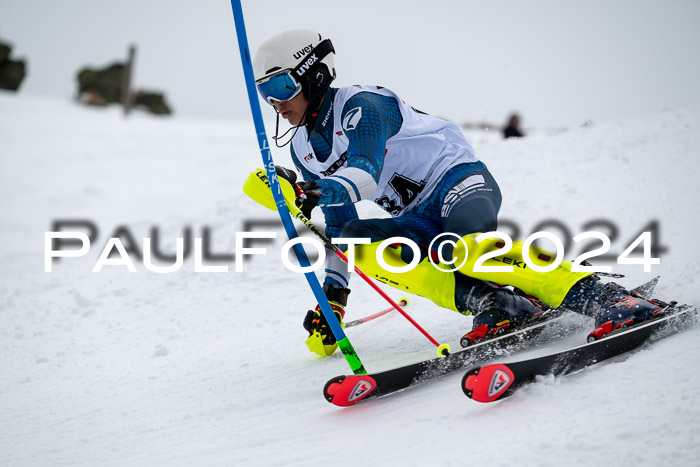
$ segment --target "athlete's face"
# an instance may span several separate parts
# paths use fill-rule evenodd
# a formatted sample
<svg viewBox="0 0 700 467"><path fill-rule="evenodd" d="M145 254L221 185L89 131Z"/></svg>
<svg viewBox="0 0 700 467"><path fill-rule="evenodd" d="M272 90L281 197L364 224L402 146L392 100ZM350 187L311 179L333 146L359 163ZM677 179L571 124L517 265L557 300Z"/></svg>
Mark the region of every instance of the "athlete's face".
<svg viewBox="0 0 700 467"><path fill-rule="evenodd" d="M308 100L304 97L303 93L300 93L289 101L280 101L272 100L272 104L279 112L281 116L289 121L294 126L303 124L304 114L308 105Z"/></svg>

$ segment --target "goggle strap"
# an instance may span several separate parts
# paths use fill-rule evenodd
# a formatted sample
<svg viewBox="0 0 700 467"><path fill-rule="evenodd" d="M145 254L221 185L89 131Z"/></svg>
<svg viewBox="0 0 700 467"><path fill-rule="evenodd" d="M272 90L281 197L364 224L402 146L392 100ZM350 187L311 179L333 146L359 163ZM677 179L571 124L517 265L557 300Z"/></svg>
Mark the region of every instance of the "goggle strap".
<svg viewBox="0 0 700 467"><path fill-rule="evenodd" d="M318 44L315 48L311 50L305 59L304 59L293 69L292 76L297 81L302 76L313 66L317 63L323 60L331 52L336 53L330 39L325 39ZM315 57L315 59L310 63L308 62Z"/></svg>

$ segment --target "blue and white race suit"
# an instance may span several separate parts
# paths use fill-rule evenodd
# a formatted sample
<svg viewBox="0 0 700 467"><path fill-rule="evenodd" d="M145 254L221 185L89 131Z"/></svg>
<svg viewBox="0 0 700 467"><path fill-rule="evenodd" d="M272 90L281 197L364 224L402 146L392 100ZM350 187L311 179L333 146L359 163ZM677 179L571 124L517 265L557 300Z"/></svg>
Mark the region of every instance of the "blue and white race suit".
<svg viewBox="0 0 700 467"><path fill-rule="evenodd" d="M369 237L373 242L396 236L406 237L425 247L441 232L452 232L459 235L496 229L501 197L497 184L482 162L477 159L471 146L456 125L420 112L408 105L389 89L372 86L352 86L328 89L310 135L306 127L299 128L292 141L292 160L306 180L315 180L323 191L318 203L326 217L326 233L328 237ZM347 287L349 278L348 267L333 254L327 254L325 282ZM354 203L364 199L372 200L390 214L393 218L359 220Z"/></svg>

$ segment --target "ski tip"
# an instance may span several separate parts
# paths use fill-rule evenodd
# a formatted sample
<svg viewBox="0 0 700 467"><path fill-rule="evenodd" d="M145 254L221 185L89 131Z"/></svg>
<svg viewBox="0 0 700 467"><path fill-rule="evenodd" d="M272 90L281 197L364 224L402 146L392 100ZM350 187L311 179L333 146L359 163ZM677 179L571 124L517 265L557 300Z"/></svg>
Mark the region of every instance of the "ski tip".
<svg viewBox="0 0 700 467"><path fill-rule="evenodd" d="M513 373L506 365L500 364L495 364L482 367L477 367L466 372L462 379L462 389L466 396L473 400L480 402L491 402L505 396L515 378Z"/></svg>
<svg viewBox="0 0 700 467"><path fill-rule="evenodd" d="M333 378L326 383L323 391L325 399L336 406L345 407L353 405L367 397L376 387L376 381L371 377L367 375L354 375L350 376L340 376Z"/></svg>

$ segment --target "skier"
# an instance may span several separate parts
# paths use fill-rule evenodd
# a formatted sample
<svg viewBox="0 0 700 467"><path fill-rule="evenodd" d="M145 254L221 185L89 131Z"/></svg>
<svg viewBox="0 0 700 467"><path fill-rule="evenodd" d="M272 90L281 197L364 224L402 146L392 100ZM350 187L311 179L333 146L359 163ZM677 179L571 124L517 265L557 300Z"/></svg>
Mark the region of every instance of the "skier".
<svg viewBox="0 0 700 467"><path fill-rule="evenodd" d="M298 180L295 171L277 166L277 175L290 182L297 192L297 204L307 218L317 205L324 213L328 238L368 238L371 243L355 246L356 262L370 277L391 277L387 283L428 298L439 305L466 314L475 314L470 339L474 341L498 330L525 323L542 310L535 301L489 282L513 286L553 307L561 306L596 318L596 327L611 320L614 327L645 320L660 310L658 306L632 296L618 284L601 282L593 273L571 272L571 263L565 261L555 270L545 274L515 267L515 272L475 274L465 266L454 272L440 271L429 262L436 257L447 268L459 248L429 248L434 238L448 231L470 242L469 257L488 245L475 243L471 234L495 231L502 197L497 183L457 126L412 108L389 89L376 86L329 87L336 76L333 59L335 52L331 40L314 31L297 29L275 35L258 47L253 65L258 92L277 112L276 144L281 147L291 142L291 159L304 180ZM418 265L410 272L390 275L372 260L380 241L395 237L407 237L421 247ZM332 253L326 255L324 292L341 324L349 294L349 267ZM338 346L318 306L307 313L303 323L311 338L321 339L327 356ZM359 219L354 204L363 199L371 199L393 217L377 219ZM409 264L414 260L412 248L398 246L386 250L396 265ZM285 134L279 136L279 116L293 125ZM522 262L521 242L516 242L509 255ZM293 134L285 144L278 144L291 130Z"/></svg>

